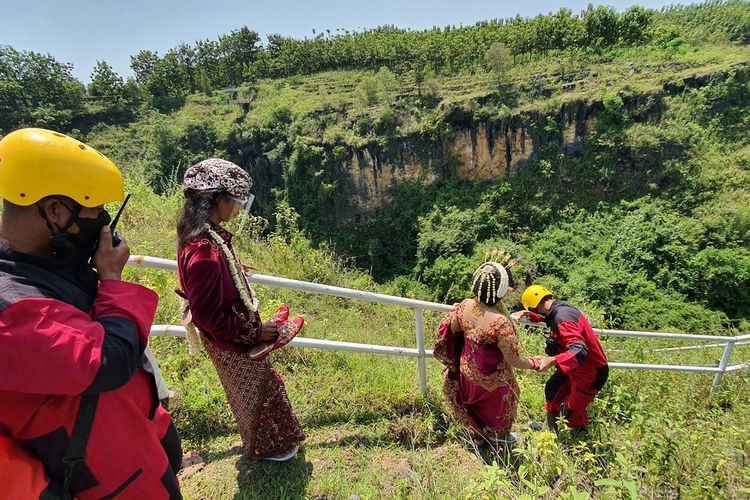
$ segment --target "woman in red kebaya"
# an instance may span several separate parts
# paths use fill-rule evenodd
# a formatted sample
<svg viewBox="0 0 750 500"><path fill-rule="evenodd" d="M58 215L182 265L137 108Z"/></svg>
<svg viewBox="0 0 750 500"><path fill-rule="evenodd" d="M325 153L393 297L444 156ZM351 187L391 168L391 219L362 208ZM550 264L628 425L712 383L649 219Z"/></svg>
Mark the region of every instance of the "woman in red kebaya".
<svg viewBox="0 0 750 500"><path fill-rule="evenodd" d="M473 298L468 298L459 303L439 324L434 356L447 367L444 373L444 393L460 422L471 430L476 444L488 443L511 445L515 443L516 437L511 431L517 412L517 405L520 393L513 369L536 369L538 365L535 360L520 355L518 334L501 300L510 289L510 273L501 263L489 261L482 264L473 274L472 285Z"/></svg>
<svg viewBox="0 0 750 500"><path fill-rule="evenodd" d="M283 305L266 324L260 320L258 298L249 284L243 267L232 246L232 234L220 225L236 217L243 208L249 207L251 180L248 174L238 166L226 160L212 158L200 162L187 170L184 177L184 206L177 226L178 248L178 273L182 289L180 293L188 302L192 323L200 333L203 344L217 371L238 425L246 457L283 461L293 457L305 435L288 399L283 380L266 357L269 352L288 343L299 331L303 323L302 318L287 319L290 311Z"/></svg>

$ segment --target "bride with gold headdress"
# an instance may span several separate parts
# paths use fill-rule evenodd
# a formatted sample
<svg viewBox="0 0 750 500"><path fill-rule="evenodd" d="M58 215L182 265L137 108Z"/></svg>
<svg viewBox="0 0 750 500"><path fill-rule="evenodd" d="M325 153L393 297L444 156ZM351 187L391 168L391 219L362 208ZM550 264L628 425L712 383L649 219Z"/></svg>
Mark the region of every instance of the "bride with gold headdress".
<svg viewBox="0 0 750 500"><path fill-rule="evenodd" d="M438 338L434 351L434 356L447 367L445 373L444 392L459 420L473 432L475 443L489 442L511 444L516 441L511 429L516 417L518 399L520 392L512 368L529 369L538 369L537 360L520 355L518 338L515 327L501 301L510 288L512 277L508 269L500 263L490 260L479 266L473 274L472 285L473 297L463 300L443 319L438 327Z"/></svg>

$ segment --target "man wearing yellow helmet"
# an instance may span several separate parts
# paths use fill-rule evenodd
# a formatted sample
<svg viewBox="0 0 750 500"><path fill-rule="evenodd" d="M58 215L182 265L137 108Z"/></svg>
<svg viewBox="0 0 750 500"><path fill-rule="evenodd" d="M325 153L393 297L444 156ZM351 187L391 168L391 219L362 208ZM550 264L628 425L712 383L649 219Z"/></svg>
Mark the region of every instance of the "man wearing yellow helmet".
<svg viewBox="0 0 750 500"><path fill-rule="evenodd" d="M100 152L64 134L42 129L21 129L0 139L0 196L4 199L0 232L0 438L20 444L42 463L49 483L43 495L84 499L123 495L133 498L180 498L176 475L182 456L179 438L167 412L159 404L152 374L144 369L143 355L159 297L152 291L120 279L130 253L126 241L117 244L108 225L110 218L102 205L123 199L123 179L117 167ZM0 453L0 470L14 470L12 460ZM11 471L6 479L20 480Z"/></svg>
<svg viewBox="0 0 750 500"><path fill-rule="evenodd" d="M604 385L608 377L608 367L607 360L600 343L585 315L578 309L566 302L555 299L551 291L540 285L534 284L524 290L521 300L525 310L512 313L511 317L516 320L527 318L534 322L545 322L550 331L545 350L548 356L539 357L539 371L545 371L554 365L557 369L545 385L545 407L547 411L547 421L550 428L556 431L556 421L558 417L565 417L569 428L583 430L589 422L587 407Z"/></svg>

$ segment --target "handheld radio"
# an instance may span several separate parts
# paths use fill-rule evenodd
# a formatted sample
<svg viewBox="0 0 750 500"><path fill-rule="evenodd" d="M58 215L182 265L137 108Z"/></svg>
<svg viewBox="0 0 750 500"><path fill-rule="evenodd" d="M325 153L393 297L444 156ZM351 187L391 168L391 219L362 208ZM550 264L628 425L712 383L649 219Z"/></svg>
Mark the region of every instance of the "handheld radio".
<svg viewBox="0 0 750 500"><path fill-rule="evenodd" d="M128 194L110 224L111 233L112 237L112 246L115 247L121 243L121 239L115 229L121 215L123 211L131 196L131 194Z"/></svg>

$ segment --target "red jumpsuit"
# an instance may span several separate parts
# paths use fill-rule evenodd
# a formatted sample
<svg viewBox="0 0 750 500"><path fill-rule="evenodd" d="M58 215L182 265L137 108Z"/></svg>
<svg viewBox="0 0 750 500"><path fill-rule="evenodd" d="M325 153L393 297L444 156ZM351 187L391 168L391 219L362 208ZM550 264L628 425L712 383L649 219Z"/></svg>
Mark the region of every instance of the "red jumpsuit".
<svg viewBox="0 0 750 500"><path fill-rule="evenodd" d="M85 452L85 459L70 486L70 492L80 500L113 496L137 499L181 498L176 476L182 457L179 438L169 415L159 403L152 374L144 369L143 354L159 297L152 291L135 284L111 280L98 283L93 269L72 259L46 259L15 252L0 242L0 435L22 445L41 462L52 486L63 484L66 468L62 460L66 453L83 394L100 394ZM0 470L10 470L13 457L0 455Z"/></svg>
<svg viewBox="0 0 750 500"><path fill-rule="evenodd" d="M556 300L547 314L543 316L530 312L530 319L535 322L544 321L551 330L551 335L547 347L547 354L554 357L558 368L545 385L545 408L549 412L567 417L569 427L576 429L584 428L589 421L587 408L608 378L608 367L607 360L600 343L585 315L578 309L564 301Z"/></svg>

